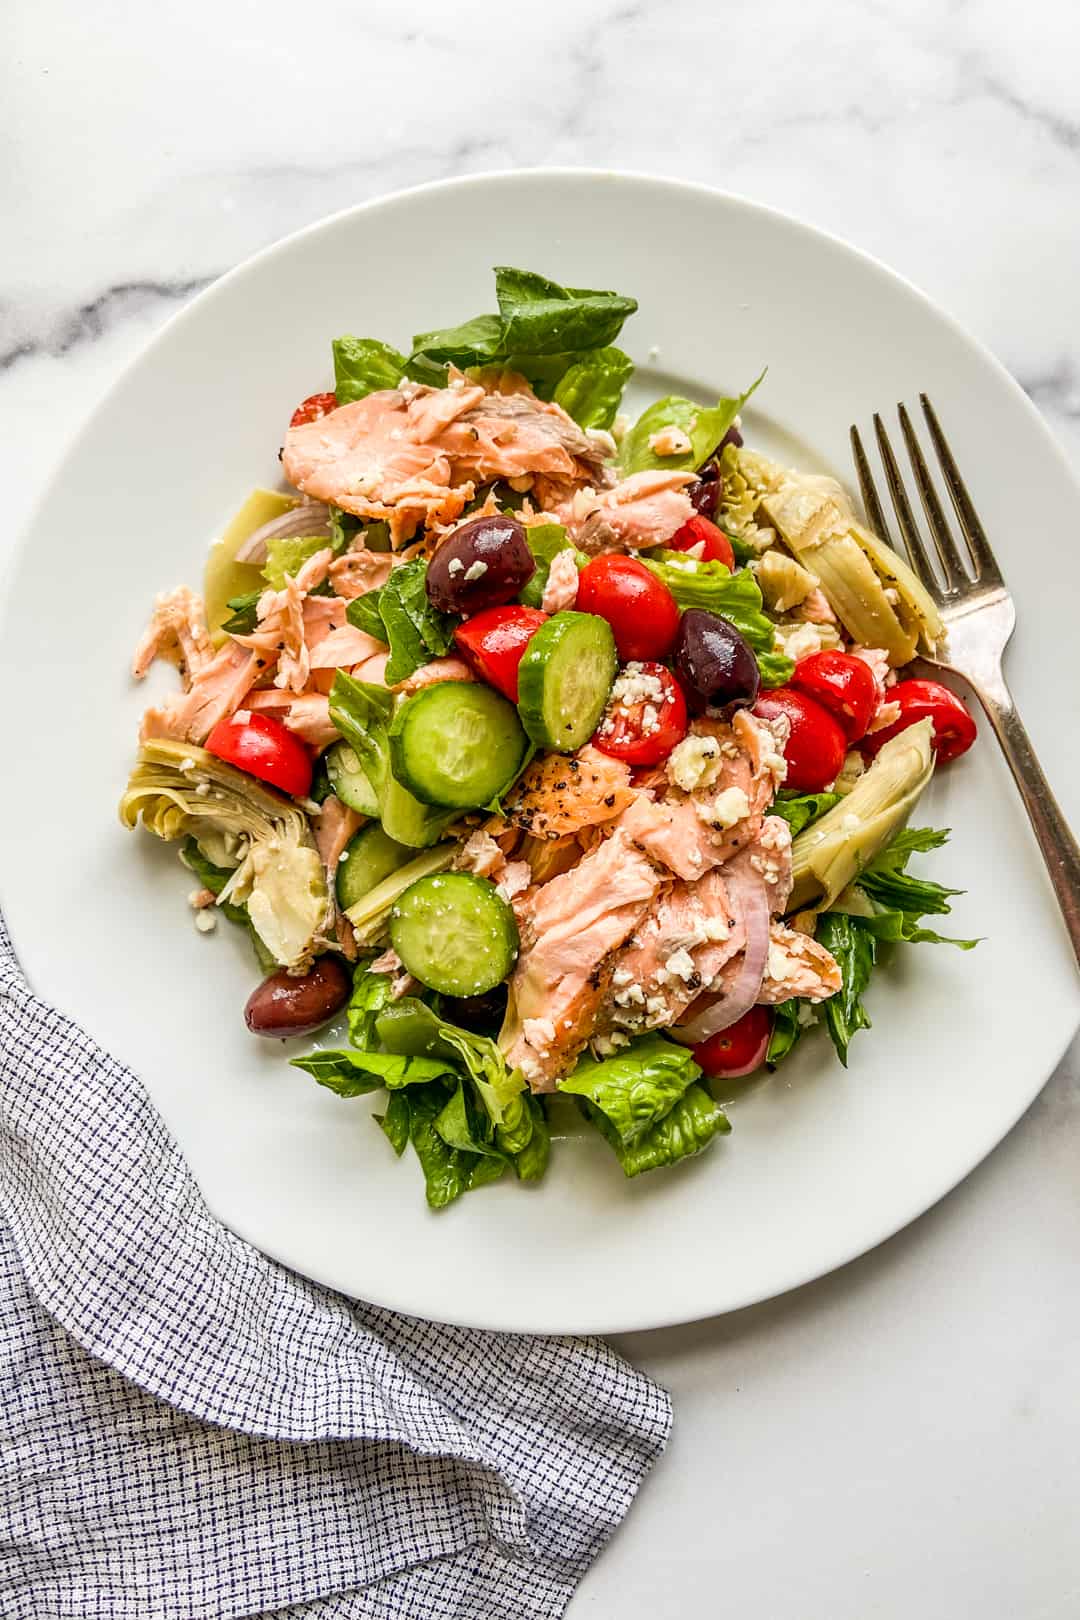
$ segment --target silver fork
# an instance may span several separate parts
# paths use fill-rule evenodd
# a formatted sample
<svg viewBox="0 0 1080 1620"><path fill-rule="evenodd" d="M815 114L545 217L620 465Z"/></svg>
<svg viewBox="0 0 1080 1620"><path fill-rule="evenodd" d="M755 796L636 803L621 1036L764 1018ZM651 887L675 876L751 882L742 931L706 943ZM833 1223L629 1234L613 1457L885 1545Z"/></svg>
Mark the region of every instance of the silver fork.
<svg viewBox="0 0 1080 1620"><path fill-rule="evenodd" d="M936 604L948 633L943 658L924 657L924 662L962 677L975 692L993 728L1018 787L1049 872L1076 957L1080 966L1080 850L1040 766L1002 673L1002 657L1015 625L1015 607L929 398L920 393L920 403L966 549L966 557L956 543L940 503L908 412L902 403L897 406L900 425L939 566L935 569L915 521L895 456L880 414L873 415L874 428L896 519L910 563ZM888 541L889 533L859 432L853 424L850 431L854 460L869 525Z"/></svg>

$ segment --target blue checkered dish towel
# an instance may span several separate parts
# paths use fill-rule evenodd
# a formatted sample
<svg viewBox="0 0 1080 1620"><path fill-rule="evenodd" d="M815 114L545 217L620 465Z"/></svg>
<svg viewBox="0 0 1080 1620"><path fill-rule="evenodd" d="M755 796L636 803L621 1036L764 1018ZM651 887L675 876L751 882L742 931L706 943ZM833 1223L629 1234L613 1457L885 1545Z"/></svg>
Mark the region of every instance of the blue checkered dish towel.
<svg viewBox="0 0 1080 1620"><path fill-rule="evenodd" d="M524 1338L434 1326L344 1299L284 1270L216 1222L138 1079L27 988L0 922L0 1611L6 1620L215 1620L274 1615L280 1620L527 1620L561 1614L577 1583L624 1514L667 1437L671 1411L665 1393L594 1340Z"/></svg>

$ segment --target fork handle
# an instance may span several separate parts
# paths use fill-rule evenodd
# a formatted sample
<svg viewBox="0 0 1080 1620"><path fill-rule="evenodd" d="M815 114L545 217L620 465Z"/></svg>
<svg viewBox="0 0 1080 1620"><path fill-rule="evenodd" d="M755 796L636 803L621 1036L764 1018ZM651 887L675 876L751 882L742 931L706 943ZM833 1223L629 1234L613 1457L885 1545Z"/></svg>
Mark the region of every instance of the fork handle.
<svg viewBox="0 0 1080 1620"><path fill-rule="evenodd" d="M1020 718L1007 685L1002 679L989 688L971 683L995 732L1022 798L1046 865L1077 960L1080 966L1080 846L1067 825L1064 815L1040 766L1029 736Z"/></svg>

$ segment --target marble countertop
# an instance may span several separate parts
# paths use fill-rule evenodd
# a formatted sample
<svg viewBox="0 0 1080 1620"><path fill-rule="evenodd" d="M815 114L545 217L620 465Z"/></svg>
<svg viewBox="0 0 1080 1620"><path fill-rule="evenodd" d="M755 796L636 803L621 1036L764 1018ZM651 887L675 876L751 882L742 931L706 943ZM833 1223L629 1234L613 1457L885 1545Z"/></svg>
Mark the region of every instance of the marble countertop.
<svg viewBox="0 0 1080 1620"><path fill-rule="evenodd" d="M307 14L288 4L137 7L128 0L13 0L9 9L1 206L7 228L0 284L0 458L8 500L0 559L70 436L125 361L179 304L254 249L333 210L417 181L495 168L568 163L643 169L713 183L779 207L846 237L906 274L987 343L1029 392L1080 467L1080 116L1075 90L1080 17L1060 0L1031 0L1020 17L1006 0L837 0L825 10L784 0L719 9L672 0L558 0L523 10L468 0L451 7L334 0ZM994 1156L938 1208L873 1254L800 1292L712 1323L625 1338L620 1348L672 1388L678 1421L671 1449L572 1605L574 1619L664 1620L719 1611L741 1620L1066 1619L1080 1613L1080 1556L1073 1518L1080 1477L1075 1369L1080 1331L1080 1234L1076 1166L1080 1129L1080 1049L1075 1044L1037 1103Z"/></svg>

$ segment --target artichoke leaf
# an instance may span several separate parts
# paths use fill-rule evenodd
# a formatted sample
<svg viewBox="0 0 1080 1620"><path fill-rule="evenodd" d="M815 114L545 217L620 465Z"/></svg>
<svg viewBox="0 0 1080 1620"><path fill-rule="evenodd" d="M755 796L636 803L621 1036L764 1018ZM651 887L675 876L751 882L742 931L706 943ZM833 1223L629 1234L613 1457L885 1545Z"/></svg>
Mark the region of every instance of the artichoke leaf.
<svg viewBox="0 0 1080 1620"><path fill-rule="evenodd" d="M933 727L929 718L905 729L883 746L873 762L842 801L794 839L792 847L793 886L788 908L790 912L827 909L857 878L860 872L905 822L933 775L935 759L932 747Z"/></svg>
<svg viewBox="0 0 1080 1620"><path fill-rule="evenodd" d="M290 800L196 746L169 740L155 740L144 743L119 807L122 824L133 829L140 820L145 828L167 842L191 836L212 863L233 870L218 899L246 906L253 928L279 965L298 972L307 967L333 920L332 904L306 815Z"/></svg>

